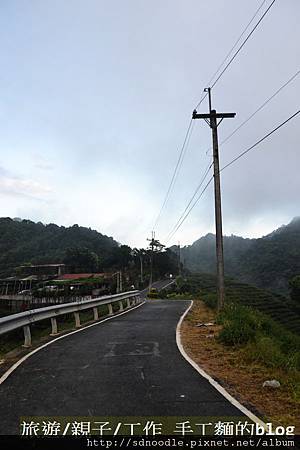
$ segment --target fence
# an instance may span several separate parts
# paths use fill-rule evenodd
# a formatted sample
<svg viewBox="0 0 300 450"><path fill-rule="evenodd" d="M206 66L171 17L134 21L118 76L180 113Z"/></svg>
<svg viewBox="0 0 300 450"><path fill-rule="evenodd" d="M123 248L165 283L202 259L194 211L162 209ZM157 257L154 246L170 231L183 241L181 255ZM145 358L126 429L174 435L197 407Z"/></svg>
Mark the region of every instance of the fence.
<svg viewBox="0 0 300 450"><path fill-rule="evenodd" d="M112 305L117 302L119 305L118 313L124 310L123 301L126 300L126 310L141 302L140 291L131 291L129 292L101 297L89 300L68 303L35 309L19 313L6 316L0 319L0 335L4 334L23 327L24 335L24 347L30 347L32 342L31 335L30 324L38 322L47 319L51 319L51 336L57 335L58 333L57 317L67 314L74 313L75 327L78 328L81 326L80 319L80 311L92 309L95 321L99 320L99 315L98 306L108 305L108 315L111 316L114 314Z"/></svg>

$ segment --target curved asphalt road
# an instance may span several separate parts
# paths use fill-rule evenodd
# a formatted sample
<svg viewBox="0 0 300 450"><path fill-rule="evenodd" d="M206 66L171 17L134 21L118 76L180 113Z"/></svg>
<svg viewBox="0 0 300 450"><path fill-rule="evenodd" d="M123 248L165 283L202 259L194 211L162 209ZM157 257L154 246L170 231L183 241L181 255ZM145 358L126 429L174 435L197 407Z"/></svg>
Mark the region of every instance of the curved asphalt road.
<svg viewBox="0 0 300 450"><path fill-rule="evenodd" d="M176 326L180 317L189 305L189 301L176 301L154 300L128 313L59 340L36 353L24 362L0 387L0 434L19 434L19 416L168 416L242 416L241 412L232 405L190 366L181 355L177 347L175 338Z"/></svg>

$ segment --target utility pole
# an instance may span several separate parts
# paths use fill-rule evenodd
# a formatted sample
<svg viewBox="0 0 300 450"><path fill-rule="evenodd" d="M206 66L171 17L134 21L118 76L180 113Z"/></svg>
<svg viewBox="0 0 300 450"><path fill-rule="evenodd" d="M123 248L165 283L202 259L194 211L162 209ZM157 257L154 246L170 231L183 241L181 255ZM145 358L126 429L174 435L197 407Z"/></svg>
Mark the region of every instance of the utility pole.
<svg viewBox="0 0 300 450"><path fill-rule="evenodd" d="M120 271L119 274L119 292L121 293L123 289L122 284L122 271Z"/></svg>
<svg viewBox="0 0 300 450"><path fill-rule="evenodd" d="M113 276L111 277L116 276L116 293L118 293L122 292L122 272L120 271L117 272L112 275Z"/></svg>
<svg viewBox="0 0 300 450"><path fill-rule="evenodd" d="M141 286L143 283L143 256L141 252L139 253L140 265L140 276Z"/></svg>
<svg viewBox="0 0 300 450"><path fill-rule="evenodd" d="M150 261L150 272L149 291L151 289L153 281L153 265L154 251L154 247L156 250L156 252L159 252L166 246L162 244L156 239L155 238L155 233L156 232L152 231L152 235L151 239L146 239L151 242L150 243L151 254Z"/></svg>
<svg viewBox="0 0 300 450"><path fill-rule="evenodd" d="M181 275L181 251L180 242L178 242L178 273L180 277Z"/></svg>
<svg viewBox="0 0 300 450"><path fill-rule="evenodd" d="M117 286L116 289L116 293L119 293L120 292L119 283L119 272L117 272L116 275Z"/></svg>
<svg viewBox="0 0 300 450"><path fill-rule="evenodd" d="M156 232L152 231L152 235L151 239L146 239L149 241L150 241L151 254L150 259L150 273L149 288L149 292L152 286L153 280L153 257L155 241L155 233Z"/></svg>
<svg viewBox="0 0 300 450"><path fill-rule="evenodd" d="M217 128L224 118L234 118L236 114L234 113L218 113L212 109L211 102L211 88L206 88L204 92L208 92L209 106L209 114L198 114L196 110L193 111L192 119L204 119L210 127L212 131L213 153L214 179L215 203L215 214L216 236L216 246L217 268L218 303L218 310L222 309L224 305L225 297L224 270L223 240L222 225L221 193L220 182L219 157ZM221 119L218 124L217 119Z"/></svg>

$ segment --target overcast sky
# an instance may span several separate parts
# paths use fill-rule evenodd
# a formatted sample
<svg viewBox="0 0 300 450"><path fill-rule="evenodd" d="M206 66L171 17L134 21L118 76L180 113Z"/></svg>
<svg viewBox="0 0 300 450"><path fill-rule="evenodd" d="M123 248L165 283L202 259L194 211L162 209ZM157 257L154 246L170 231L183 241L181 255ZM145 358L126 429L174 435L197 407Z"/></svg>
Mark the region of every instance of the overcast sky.
<svg viewBox="0 0 300 450"><path fill-rule="evenodd" d="M132 246L145 246L167 191L192 112L205 86L263 0L110 0L1 0L0 5L0 216L20 217L47 223L89 226ZM264 235L300 214L299 139L300 120L298 116L276 134L222 173L222 189L224 233L253 237ZM236 118L224 120L218 129L220 142L281 86L300 69L300 4L299 0L278 0L213 90L213 106L220 111L237 113ZM211 132L206 123L199 120L194 123L193 131L182 167L169 200L157 226L157 237L163 242L185 208L210 160ZM221 167L299 109L300 75L220 149ZM213 191L210 187L170 243L191 243L202 235L214 231ZM198 112L207 112L208 105L204 100ZM272 3L266 0L262 12Z"/></svg>

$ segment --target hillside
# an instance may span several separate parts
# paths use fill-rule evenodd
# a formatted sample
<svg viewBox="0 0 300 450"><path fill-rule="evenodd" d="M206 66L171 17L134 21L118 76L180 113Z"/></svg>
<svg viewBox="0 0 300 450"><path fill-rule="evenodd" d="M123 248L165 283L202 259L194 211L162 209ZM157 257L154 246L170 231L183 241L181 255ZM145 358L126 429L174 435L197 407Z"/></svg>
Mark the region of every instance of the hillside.
<svg viewBox="0 0 300 450"><path fill-rule="evenodd" d="M243 283L227 278L225 279L226 303L232 303L247 306L256 309L265 314L291 331L300 335L300 307L299 303L288 299L281 295ZM203 300L210 306L216 306L216 277L209 274L199 273L178 280L179 292L188 293Z"/></svg>
<svg viewBox="0 0 300 450"><path fill-rule="evenodd" d="M96 254L99 258L99 263L101 268L114 265L120 253L120 246L113 238L103 235L94 230L76 225L69 227L58 226L54 224L45 225L41 223L37 223L27 220L14 220L10 218L0 218L0 276L8 276L14 268L19 265L29 263L37 264L58 263L62 262L66 256L67 250L75 247L87 249Z"/></svg>
<svg viewBox="0 0 300 450"><path fill-rule="evenodd" d="M225 270L226 275L237 279L240 281L252 284L258 287L272 290L281 293L287 293L289 279L296 275L300 274L300 218L295 218L287 225L281 227L270 234L258 239L245 239L241 237L233 236L224 236L224 248ZM183 248L181 254L185 267L194 272L200 272L215 273L216 262L215 251L215 236L212 234L208 234L189 246Z"/></svg>
<svg viewBox="0 0 300 450"><path fill-rule="evenodd" d="M196 241L190 246L185 247L181 249L182 260L187 268L193 272L214 273L216 265L215 235L210 233ZM224 236L224 254L227 273L232 273L238 264L240 257L251 247L253 240L231 235L233 236Z"/></svg>
<svg viewBox="0 0 300 450"><path fill-rule="evenodd" d="M75 225L67 227L50 224L35 223L29 220L5 218L0 218L0 278L12 275L16 267L25 264L40 264L65 263L70 271L77 273L101 272L121 270L125 270L135 283L140 282L141 257L143 261L143 286L150 278L150 249L133 249L126 245L121 245L111 237L102 234L92 229ZM154 279L159 279L169 273L177 274L178 268L178 260L172 251L166 250L154 253L153 275Z"/></svg>

